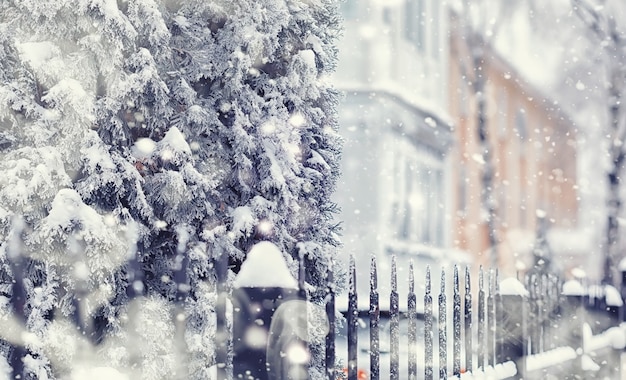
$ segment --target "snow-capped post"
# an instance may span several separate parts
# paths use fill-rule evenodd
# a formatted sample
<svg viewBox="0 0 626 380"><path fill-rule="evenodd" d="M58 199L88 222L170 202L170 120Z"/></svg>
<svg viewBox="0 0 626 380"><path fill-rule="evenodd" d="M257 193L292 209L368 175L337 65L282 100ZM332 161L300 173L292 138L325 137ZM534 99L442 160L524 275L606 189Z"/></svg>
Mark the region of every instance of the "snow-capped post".
<svg viewBox="0 0 626 380"><path fill-rule="evenodd" d="M586 292L582 285L577 280L570 280L563 284L562 294L564 299L562 310L563 321L560 326L569 326L570 333L562 344L568 345L576 350L579 357L575 362L579 368L575 369L572 373L583 373L582 367L584 344L584 338L583 334L585 319L585 312L584 301Z"/></svg>
<svg viewBox="0 0 626 380"><path fill-rule="evenodd" d="M390 308L390 380L399 380L399 297L397 285L397 272L396 255L392 256L391 279Z"/></svg>
<svg viewBox="0 0 626 380"><path fill-rule="evenodd" d="M264 241L254 245L249 252L233 284L233 348L234 352L233 363L233 378L251 378L261 380L286 379L308 379L309 356L307 344L307 304L298 298L298 283L290 273L282 253L277 246L270 242Z"/></svg>
<svg viewBox="0 0 626 380"><path fill-rule="evenodd" d="M348 380L357 380L358 362L357 363L358 339L357 331L358 327L358 305L356 277L356 269L354 256L351 256L350 261L350 270L349 274L350 278L349 283L348 306L347 336L348 344Z"/></svg>
<svg viewBox="0 0 626 380"><path fill-rule="evenodd" d="M528 298L528 292L524 285L520 281L512 277L505 279L499 283L498 290L499 298L498 302L501 306L497 315L496 328L496 340L499 344L496 361L498 363L503 363L509 361L516 361L518 370L523 374L525 366L525 361L524 356L527 355L525 342L527 339L526 326L526 322Z"/></svg>
<svg viewBox="0 0 626 380"><path fill-rule="evenodd" d="M380 353L379 326L380 314L379 299L377 275L376 257L374 253L371 255L370 278L370 308L369 312L370 322L370 380L379 380L380 372Z"/></svg>
<svg viewBox="0 0 626 380"><path fill-rule="evenodd" d="M607 312L612 320L614 325L618 325L622 318L620 314L624 303L620 293L614 286L610 285L604 285L604 294L603 301L606 312Z"/></svg>
<svg viewBox="0 0 626 380"><path fill-rule="evenodd" d="M433 305L431 291L431 280L430 267L426 266L426 277L424 301L424 339L425 361L425 380L433 380L433 366L434 346L433 338L434 334L433 327Z"/></svg>
<svg viewBox="0 0 626 380"><path fill-rule="evenodd" d="M555 286L553 279L557 276L555 269L552 264L553 254L552 250L548 243L547 235L548 229L548 223L545 212L537 213L537 222L536 239L532 249L532 253L534 262L532 268L527 272L525 280L526 287L529 292L529 319L528 317L530 340L530 353L535 354L545 351L545 336L544 331L549 324L550 314L555 310L550 307L550 301L549 297L553 286Z"/></svg>

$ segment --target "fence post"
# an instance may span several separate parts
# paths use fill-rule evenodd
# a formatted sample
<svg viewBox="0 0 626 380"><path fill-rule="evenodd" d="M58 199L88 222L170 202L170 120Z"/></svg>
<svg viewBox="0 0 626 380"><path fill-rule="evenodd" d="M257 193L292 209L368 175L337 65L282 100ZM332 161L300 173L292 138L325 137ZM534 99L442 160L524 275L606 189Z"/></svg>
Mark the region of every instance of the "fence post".
<svg viewBox="0 0 626 380"><path fill-rule="evenodd" d="M27 320L26 309L27 294L24 282L24 275L27 271L26 264L26 259L19 255L19 252L9 252L9 264L13 273L12 293L10 300L13 310L19 321L25 324ZM21 344L16 344L13 348L9 360L9 364L12 370L12 379L28 378L24 366L23 359L27 356L28 352L26 348Z"/></svg>
<svg viewBox="0 0 626 380"><path fill-rule="evenodd" d="M230 333L227 324L226 316L227 302L227 297L226 285L228 259L227 255L223 251L216 260L218 298L216 305L216 356L217 380L227 380L229 377L227 371L227 362L229 345Z"/></svg>
<svg viewBox="0 0 626 380"><path fill-rule="evenodd" d="M357 350L358 340L358 305L355 261L354 256L351 256L350 261L350 273L348 301L347 341L348 345L348 380L357 380L358 366Z"/></svg>
<svg viewBox="0 0 626 380"><path fill-rule="evenodd" d="M380 374L380 349L379 328L380 314L377 272L376 257L373 253L371 257L370 276L370 307L369 311L370 323L370 380L379 380Z"/></svg>
<svg viewBox="0 0 626 380"><path fill-rule="evenodd" d="M620 284L620 295L622 298L622 307L620 307L620 320L622 323L626 322L626 302L624 302L626 299L626 259L622 259L619 264L619 269L622 274L622 281ZM621 379L625 378L626 372L626 367L625 369L626 361L626 350L622 350L619 356L619 374Z"/></svg>
<svg viewBox="0 0 626 380"><path fill-rule="evenodd" d="M472 356L473 358L472 331L472 300L470 278L470 274L469 267L466 267L465 272L465 283L464 306L464 328L465 350L465 369L470 372L473 371Z"/></svg>
<svg viewBox="0 0 626 380"><path fill-rule="evenodd" d="M397 272L396 255L392 256L391 279L390 308L390 380L399 380L400 377L399 372L399 296L397 286Z"/></svg>
<svg viewBox="0 0 626 380"><path fill-rule="evenodd" d="M442 269L441 276L441 280L440 293L438 297L439 307L438 325L439 345L439 367L440 379L447 379L447 314L447 308L445 284L445 270Z"/></svg>
<svg viewBox="0 0 626 380"><path fill-rule="evenodd" d="M328 380L336 380L335 361L335 293L335 289L333 269L332 260L331 263L327 269L327 296L325 305L326 311L326 315L329 325L329 331L326 337L326 343L325 347L326 351L325 363Z"/></svg>
<svg viewBox="0 0 626 380"><path fill-rule="evenodd" d="M433 363L434 349L433 338L434 334L433 327L433 308L431 290L431 282L430 267L426 266L426 279L424 301L424 323L425 367L425 380L433 380Z"/></svg>
<svg viewBox="0 0 626 380"><path fill-rule="evenodd" d="M234 282L233 299L234 320L233 325L233 378L252 378L256 380L285 379L308 379L307 326L307 314L306 305L298 296L298 284L289 271L280 250L271 242L262 242L255 245L248 254ZM298 308L297 312L276 313L285 307ZM298 300L295 304L287 301Z"/></svg>
<svg viewBox="0 0 626 380"><path fill-rule="evenodd" d="M455 264L454 269L453 276L453 376L459 377L461 373L461 300L459 286L459 279L458 268Z"/></svg>
<svg viewBox="0 0 626 380"><path fill-rule="evenodd" d="M563 323L561 323L561 328L568 325L570 332L567 341L562 342L562 344L568 345L576 351L578 357L575 362L575 366L572 370L572 373L581 376L584 374L582 365L584 344L583 328L584 324L584 304L583 306L585 292L581 284L575 280L571 280L563 284L563 289L562 294L564 298L562 316L563 314Z"/></svg>
<svg viewBox="0 0 626 380"><path fill-rule="evenodd" d="M487 299L487 327L488 325L487 334L487 366L491 365L495 367L496 362L496 352L495 348L496 336L496 326L497 326L495 318L496 317L495 292L495 282L498 278L495 278L493 269L491 269L488 276L489 284L488 288L489 292Z"/></svg>
<svg viewBox="0 0 626 380"><path fill-rule="evenodd" d="M619 269L621 273L620 293L622 300L626 300L626 259L622 259L619 265ZM626 322L626 307L623 302L621 309L620 314L621 312L621 320L622 322Z"/></svg>
<svg viewBox="0 0 626 380"><path fill-rule="evenodd" d="M485 329L486 325L485 320L485 302L484 279L484 275L482 265L479 270L479 281L478 304L478 315L477 338L477 347L478 351L477 360L477 367L484 370L485 366Z"/></svg>
<svg viewBox="0 0 626 380"><path fill-rule="evenodd" d="M409 357L408 368L408 372L409 380L417 380L417 362L416 358L417 334L417 322L415 286L413 262L411 259L409 269L409 290L407 303L408 317L408 353Z"/></svg>
<svg viewBox="0 0 626 380"><path fill-rule="evenodd" d="M496 360L499 364L508 361L516 361L520 378L524 378L526 371L525 365L526 343L527 336L525 319L527 313L529 293L522 283L515 278L508 278L499 283L499 302L502 306L498 311L496 325L496 340L501 343Z"/></svg>

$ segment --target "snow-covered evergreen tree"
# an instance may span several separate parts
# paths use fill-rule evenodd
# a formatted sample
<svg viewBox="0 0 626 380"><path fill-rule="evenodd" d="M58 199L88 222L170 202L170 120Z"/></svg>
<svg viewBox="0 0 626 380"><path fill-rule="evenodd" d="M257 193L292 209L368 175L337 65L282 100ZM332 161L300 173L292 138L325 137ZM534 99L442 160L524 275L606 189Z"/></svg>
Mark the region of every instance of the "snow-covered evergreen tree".
<svg viewBox="0 0 626 380"><path fill-rule="evenodd" d="M335 131L337 94L326 80L336 61L334 44L339 28L335 2L331 0L118 0L0 1L0 301L0 312L10 328L0 329L0 361L14 357L15 347L26 347L25 370L31 378L77 378L94 366L127 371L133 366L145 380L175 377L181 362L174 352L178 312L185 310L185 363L191 378L205 379L213 362L214 307L216 296L215 259L225 253L236 273L250 246L260 240L271 240L284 251L295 274L299 253L306 257L308 290L314 300L322 300L327 269L338 245L330 197L338 173L339 139Z"/></svg>

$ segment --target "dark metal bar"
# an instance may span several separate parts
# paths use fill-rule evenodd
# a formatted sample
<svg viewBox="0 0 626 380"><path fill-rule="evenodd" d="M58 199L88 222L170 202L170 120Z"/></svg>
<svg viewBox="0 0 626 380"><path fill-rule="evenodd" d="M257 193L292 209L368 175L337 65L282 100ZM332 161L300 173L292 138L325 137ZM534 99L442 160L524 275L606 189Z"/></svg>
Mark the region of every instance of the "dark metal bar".
<svg viewBox="0 0 626 380"><path fill-rule="evenodd" d="M301 250L298 255L299 260L298 265L299 263L298 272L298 295L300 299L306 299L305 280L306 279L305 272L305 267L304 252Z"/></svg>
<svg viewBox="0 0 626 380"><path fill-rule="evenodd" d="M496 308L495 312L496 334L496 364L504 362L503 353L503 348L505 341L505 336L503 332L504 327L501 322L502 321L503 305L503 301L502 296L500 293L499 272L496 268L495 293Z"/></svg>
<svg viewBox="0 0 626 380"><path fill-rule="evenodd" d="M335 368L335 291L335 287L332 260L327 270L327 284L326 309L326 313L329 324L329 331L326 337L326 352L325 363L328 380L336 380L337 376Z"/></svg>
<svg viewBox="0 0 626 380"><path fill-rule="evenodd" d="M453 376L460 376L461 370L461 299L459 285L459 279L458 268L455 264L454 269L453 307Z"/></svg>
<svg viewBox="0 0 626 380"><path fill-rule="evenodd" d="M8 261L13 275L13 279L11 295L9 299L13 310L14 316L25 325L28 319L27 306L28 292L24 282L27 278L23 277L27 274L27 261L18 250L13 251L12 247L21 247L17 244L9 244ZM11 379L27 378L27 372L24 367L24 359L28 354L28 350L20 344L14 346L9 358L8 363L11 369ZM16 236L20 236L19 232Z"/></svg>
<svg viewBox="0 0 626 380"><path fill-rule="evenodd" d="M380 374L380 350L379 327L380 312L379 305L379 296L377 284L377 276L376 255L371 255L370 280L370 307L369 311L370 323L370 380L379 380Z"/></svg>
<svg viewBox="0 0 626 380"><path fill-rule="evenodd" d="M470 277L469 267L465 267L465 279L464 312L464 321L465 355L465 367L466 371L472 371L473 348L472 343L472 301Z"/></svg>
<svg viewBox="0 0 626 380"><path fill-rule="evenodd" d="M538 284L539 294L537 295L535 308L536 312L535 335L535 342L532 343L535 353L539 353L543 352L543 334L544 316L545 307L547 300L547 296L546 292L547 288L547 277L544 273L539 278L540 283Z"/></svg>
<svg viewBox="0 0 626 380"><path fill-rule="evenodd" d="M487 348L488 352L487 365L491 365L495 366L496 363L495 358L495 335L496 331L495 310L495 300L494 296L495 290L494 281L493 270L490 270L488 275L489 287L488 285L489 293L487 299L487 311L488 315L487 320L488 327L487 332Z"/></svg>
<svg viewBox="0 0 626 380"><path fill-rule="evenodd" d="M479 271L479 283L478 306L478 318L477 345L478 353L477 364L479 368L485 368L485 302L484 279L484 275L482 265Z"/></svg>
<svg viewBox="0 0 626 380"><path fill-rule="evenodd" d="M409 282L408 305L408 372L409 380L413 380L417 379L417 354L416 350L417 342L417 324L416 301L414 274L413 262L411 259L409 270Z"/></svg>
<svg viewBox="0 0 626 380"><path fill-rule="evenodd" d="M438 298L439 304L438 332L439 338L439 376L440 380L446 380L447 378L447 307L445 283L445 270L442 270L441 275L441 280L440 293Z"/></svg>
<svg viewBox="0 0 626 380"><path fill-rule="evenodd" d="M399 380L399 297L397 289L397 271L396 256L392 256L390 306L390 380Z"/></svg>
<svg viewBox="0 0 626 380"><path fill-rule="evenodd" d="M425 353L425 380L433 380L433 358L434 354L433 339L434 332L433 331L433 308L431 290L431 278L429 265L426 269L426 278L424 302L424 331Z"/></svg>
<svg viewBox="0 0 626 380"><path fill-rule="evenodd" d="M358 321L358 307L356 285L356 272L354 256L352 256L350 260L350 275L348 301L348 329L347 333L348 345L348 380L357 380L358 364L357 354L358 348L358 339L357 335Z"/></svg>
<svg viewBox="0 0 626 380"><path fill-rule="evenodd" d="M227 366L229 347L230 333L227 326L226 317L227 299L228 297L226 288L228 259L227 254L223 251L216 260L218 285L217 283L218 297L216 307L216 356L217 380L226 380L233 376L227 373Z"/></svg>
<svg viewBox="0 0 626 380"><path fill-rule="evenodd" d="M622 300L624 300L625 301L623 305L621 307L620 313L622 322L626 322L626 269L626 268L621 267L621 272L620 293Z"/></svg>

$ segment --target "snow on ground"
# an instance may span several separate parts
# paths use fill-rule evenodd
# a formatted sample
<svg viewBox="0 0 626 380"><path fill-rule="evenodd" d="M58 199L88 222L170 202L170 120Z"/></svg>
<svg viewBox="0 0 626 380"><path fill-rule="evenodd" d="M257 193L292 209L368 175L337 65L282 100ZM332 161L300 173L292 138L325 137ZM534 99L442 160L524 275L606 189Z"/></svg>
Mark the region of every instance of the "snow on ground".
<svg viewBox="0 0 626 380"><path fill-rule="evenodd" d="M571 347L559 347L539 354L531 355L526 358L526 370L530 372L538 370L571 360L575 359L577 356L576 351Z"/></svg>
<svg viewBox="0 0 626 380"><path fill-rule="evenodd" d="M255 287L276 287L297 289L297 282L290 272L282 253L276 245L270 242L264 241L254 245L248 254L246 259L243 263L241 269L234 282L234 288Z"/></svg>
<svg viewBox="0 0 626 380"><path fill-rule="evenodd" d="M610 347L617 350L622 349L626 346L626 329L625 325L610 328L603 332L597 335L592 335L591 328L587 323L584 327L586 335L585 338L585 352L592 352L603 348Z"/></svg>

